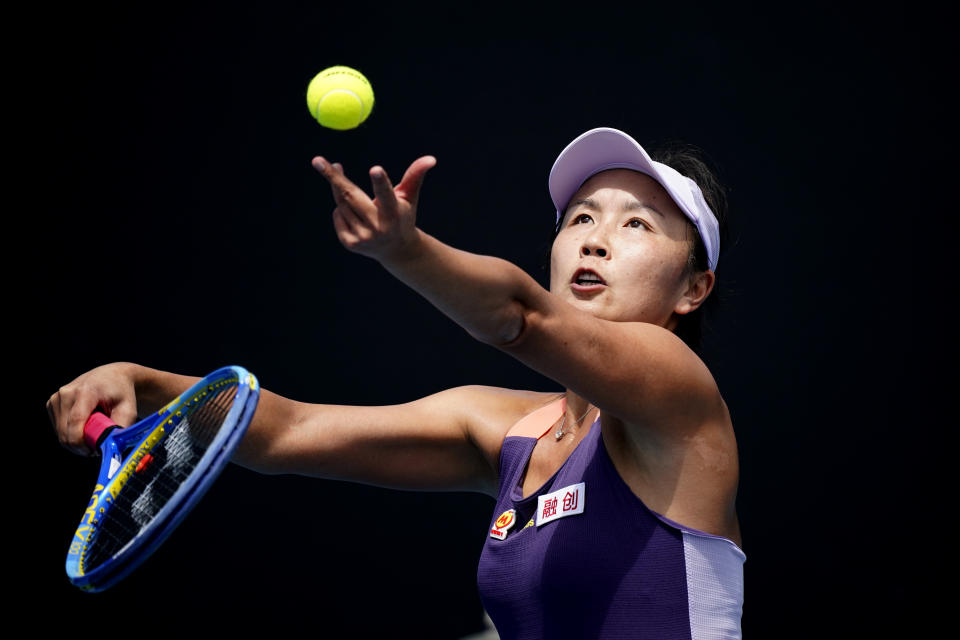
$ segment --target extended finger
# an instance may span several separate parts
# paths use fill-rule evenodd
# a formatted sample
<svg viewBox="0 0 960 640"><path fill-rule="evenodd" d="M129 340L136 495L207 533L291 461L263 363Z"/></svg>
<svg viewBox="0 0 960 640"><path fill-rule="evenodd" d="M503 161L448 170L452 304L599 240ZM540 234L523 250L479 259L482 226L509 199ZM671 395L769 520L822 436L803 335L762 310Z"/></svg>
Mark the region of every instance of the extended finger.
<svg viewBox="0 0 960 640"><path fill-rule="evenodd" d="M345 204L350 207L362 218L368 219L375 210L373 203L367 194L348 179L341 170L336 169L322 157L318 156L311 161L314 168L324 176L335 191L334 196L338 204Z"/></svg>
<svg viewBox="0 0 960 640"><path fill-rule="evenodd" d="M357 243L359 239L354 231L345 220L339 208L333 211L333 223L339 240L345 247L349 248Z"/></svg>
<svg viewBox="0 0 960 640"><path fill-rule="evenodd" d="M437 159L433 156L424 156L414 161L406 171L401 181L396 190L397 194L409 202L415 207L419 196L419 192L427 172L437 164Z"/></svg>
<svg viewBox="0 0 960 640"><path fill-rule="evenodd" d="M334 211L334 216L342 221L343 225L349 232L354 242L360 237L363 229L369 225L368 221L357 213L348 203L339 190L332 185L334 196L337 201L337 206ZM341 175L345 175L341 163L333 163L332 167Z"/></svg>
<svg viewBox="0 0 960 640"><path fill-rule="evenodd" d="M358 235L361 228L363 228L365 224L363 220L357 216L353 209L344 203L344 204L335 208L334 213L335 216L339 216L351 233Z"/></svg>
<svg viewBox="0 0 960 640"><path fill-rule="evenodd" d="M386 218L396 218L398 211L398 201L392 185L385 171L382 167L376 166L371 169L370 175L375 196L380 205L378 212Z"/></svg>
<svg viewBox="0 0 960 640"><path fill-rule="evenodd" d="M338 206L345 203L344 202L339 189L335 188L331 183L331 190L335 201ZM339 163L333 163L332 167L341 175L345 175L343 169L342 165Z"/></svg>

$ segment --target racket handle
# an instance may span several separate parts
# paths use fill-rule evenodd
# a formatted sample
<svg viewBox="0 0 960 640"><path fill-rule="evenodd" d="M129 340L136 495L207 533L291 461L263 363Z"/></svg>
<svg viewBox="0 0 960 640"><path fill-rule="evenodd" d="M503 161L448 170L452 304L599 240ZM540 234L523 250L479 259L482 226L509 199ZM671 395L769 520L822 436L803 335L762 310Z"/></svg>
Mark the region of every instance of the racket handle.
<svg viewBox="0 0 960 640"><path fill-rule="evenodd" d="M110 418L100 411L95 411L88 419L84 426L84 441L91 449L96 450L105 434L117 426Z"/></svg>

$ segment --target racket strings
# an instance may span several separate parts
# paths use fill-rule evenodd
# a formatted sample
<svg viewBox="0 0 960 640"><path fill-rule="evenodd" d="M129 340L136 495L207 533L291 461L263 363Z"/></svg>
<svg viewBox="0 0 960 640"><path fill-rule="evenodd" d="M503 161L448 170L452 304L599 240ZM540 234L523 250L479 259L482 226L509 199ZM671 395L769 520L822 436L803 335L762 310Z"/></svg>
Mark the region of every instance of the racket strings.
<svg viewBox="0 0 960 640"><path fill-rule="evenodd" d="M84 563L85 571L89 571L115 555L149 525L188 479L215 438L233 404L237 389L235 385L208 393L196 401L181 408L182 417L158 444L150 450L117 494L110 509L104 514L98 528L91 538Z"/></svg>

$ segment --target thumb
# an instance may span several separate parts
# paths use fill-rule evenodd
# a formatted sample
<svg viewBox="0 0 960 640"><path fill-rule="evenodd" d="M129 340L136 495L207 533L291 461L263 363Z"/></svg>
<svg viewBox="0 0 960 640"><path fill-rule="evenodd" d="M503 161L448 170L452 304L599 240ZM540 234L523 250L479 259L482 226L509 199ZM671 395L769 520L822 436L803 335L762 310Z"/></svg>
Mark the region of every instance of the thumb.
<svg viewBox="0 0 960 640"><path fill-rule="evenodd" d="M400 183L396 186L395 191L398 197L402 198L409 202L411 206L416 207L420 189L427 172L437 164L437 159L433 156L423 156L412 163L405 173Z"/></svg>
<svg viewBox="0 0 960 640"><path fill-rule="evenodd" d="M126 427L132 425L137 420L137 410L135 398L123 399L111 408L109 416L113 422L122 427Z"/></svg>

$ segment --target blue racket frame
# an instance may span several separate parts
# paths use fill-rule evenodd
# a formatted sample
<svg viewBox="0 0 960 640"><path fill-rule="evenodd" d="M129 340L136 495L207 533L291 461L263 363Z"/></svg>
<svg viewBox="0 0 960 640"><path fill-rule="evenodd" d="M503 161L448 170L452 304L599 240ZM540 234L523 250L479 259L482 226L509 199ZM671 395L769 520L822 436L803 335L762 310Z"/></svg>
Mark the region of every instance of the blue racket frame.
<svg viewBox="0 0 960 640"><path fill-rule="evenodd" d="M98 480L88 506L71 542L66 561L66 572L71 582L82 590L90 592L103 591L127 576L154 552L179 524L209 488L231 456L250 423L259 400L259 385L255 376L242 367L230 366L219 369L196 383L157 413L129 427L113 429L101 443L102 461ZM194 470L152 521L139 534L112 557L89 571L84 570L84 556L103 515L107 513L120 489L135 472L140 461L164 440L168 428L176 425L181 419L180 409L207 393L209 387L235 382L237 386L237 394L224 422ZM133 450L124 460L123 453Z"/></svg>

